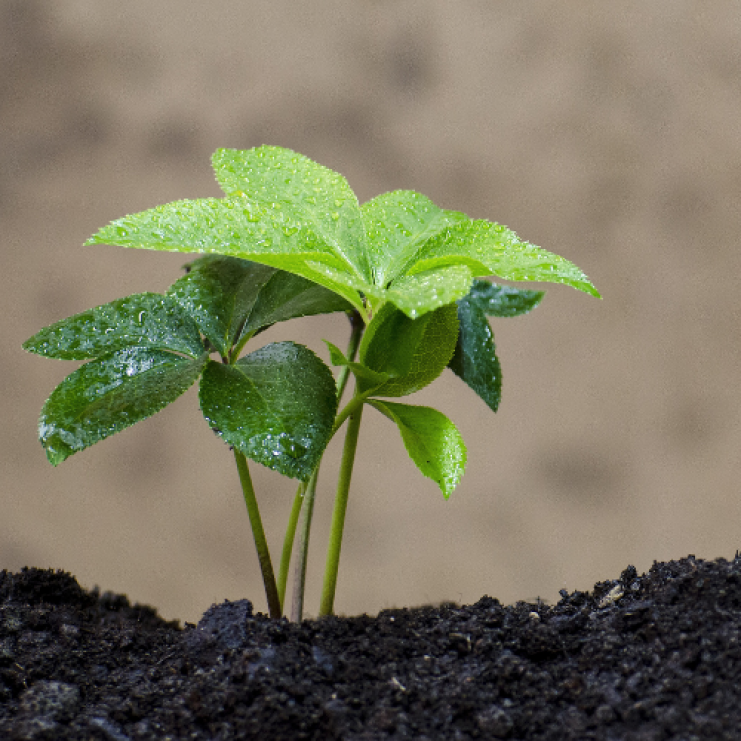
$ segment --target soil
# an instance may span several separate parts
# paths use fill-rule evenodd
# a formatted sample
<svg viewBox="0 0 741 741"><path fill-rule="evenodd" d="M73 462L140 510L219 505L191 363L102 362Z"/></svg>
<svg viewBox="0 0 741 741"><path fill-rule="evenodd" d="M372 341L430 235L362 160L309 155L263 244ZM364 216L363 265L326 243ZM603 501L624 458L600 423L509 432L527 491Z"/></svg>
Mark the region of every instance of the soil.
<svg viewBox="0 0 741 741"><path fill-rule="evenodd" d="M738 739L741 735L741 556L732 561L688 559L656 564L643 576L630 566L616 580L599 582L592 592L563 593L558 605L520 603L508 607L487 596L472 606L452 605L383 611L376 617L337 617L294 624L254 614L249 600L214 605L196 626L163 621L151 607L131 605L124 596L83 590L72 576L61 571L29 569L0 573L0 739L77 739L115 741L147 739L323 739L371 740L382 739L641 739Z"/></svg>

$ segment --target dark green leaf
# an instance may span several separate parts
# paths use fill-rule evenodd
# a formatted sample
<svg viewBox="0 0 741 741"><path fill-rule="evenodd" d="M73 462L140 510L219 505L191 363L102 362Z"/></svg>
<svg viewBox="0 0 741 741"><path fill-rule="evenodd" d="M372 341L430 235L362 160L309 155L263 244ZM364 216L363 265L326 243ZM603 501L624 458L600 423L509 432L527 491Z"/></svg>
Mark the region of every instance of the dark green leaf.
<svg viewBox="0 0 741 741"><path fill-rule="evenodd" d="M458 302L458 316L460 329L454 354L447 366L477 393L495 413L501 400L501 369L495 350L492 331L487 318L479 303L470 300L466 297Z"/></svg>
<svg viewBox="0 0 741 741"><path fill-rule="evenodd" d="M354 307L339 295L311 281L284 271L277 272L265 283L244 326L242 333L253 332L278 322L300 317L344 311L351 311Z"/></svg>
<svg viewBox="0 0 741 741"><path fill-rule="evenodd" d="M374 395L395 397L408 395L425 387L441 374L452 356L458 332L458 321L455 303L437 309L417 319L411 319L405 314L391 305L386 305L366 329L359 350L359 361L373 371L389 374L393 378L373 391ZM360 389L364 390L369 384L359 378Z"/></svg>
<svg viewBox="0 0 741 741"><path fill-rule="evenodd" d="M268 345L242 358L232 366L210 361L204 372L200 388L201 409L209 423L225 441L251 459L291 477L307 480L317 464L329 439L337 407L336 386L331 371L316 355L305 347L291 342L281 342Z"/></svg>
<svg viewBox="0 0 741 741"><path fill-rule="evenodd" d="M255 302L261 288L278 269L236 258L210 255L199 259L189 265L189 272L178 280L168 289L167 294L175 300L194 318L202 333L223 357L227 356Z"/></svg>
<svg viewBox="0 0 741 741"><path fill-rule="evenodd" d="M71 374L56 388L43 407L39 424L39 435L50 462L56 466L68 457L156 413L186 391L198 378L208 357L205 353L200 358L190 359L156 349L128 348L89 362Z"/></svg>
<svg viewBox="0 0 741 741"><path fill-rule="evenodd" d="M351 305L336 294L301 277L264 265L237 258L209 255L189 265L190 271L171 286L168 293L192 315L203 333L223 357L227 357L232 347L244 336L255 333L277 322L297 317L352 309Z"/></svg>
<svg viewBox="0 0 741 741"><path fill-rule="evenodd" d="M469 293L462 300L476 305L483 310L486 315L498 317L512 317L525 314L538 306L545 294L541 291L535 291L491 283L485 280L475 279Z"/></svg>
<svg viewBox="0 0 741 741"><path fill-rule="evenodd" d="M443 414L433 408L374 400L368 402L397 424L406 448L411 458L423 474L437 482L446 500L458 484L464 472L466 461L466 449L463 439L454 424Z"/></svg>
<svg viewBox="0 0 741 741"><path fill-rule="evenodd" d="M457 302L460 329L454 354L448 366L482 398L493 411L497 411L501 398L501 367L496 355L493 334L486 316L510 317L526 313L538 305L545 293L538 291L532 291L494 284L481 280L475 280L469 293Z"/></svg>
<svg viewBox="0 0 741 741"><path fill-rule="evenodd" d="M168 297L153 293L141 293L132 295L69 317L41 330L23 344L24 349L47 357L71 360L80 360L100 357L124 348L136 346L143 348L169 350L197 358L205 351L197 326L178 304Z"/></svg>

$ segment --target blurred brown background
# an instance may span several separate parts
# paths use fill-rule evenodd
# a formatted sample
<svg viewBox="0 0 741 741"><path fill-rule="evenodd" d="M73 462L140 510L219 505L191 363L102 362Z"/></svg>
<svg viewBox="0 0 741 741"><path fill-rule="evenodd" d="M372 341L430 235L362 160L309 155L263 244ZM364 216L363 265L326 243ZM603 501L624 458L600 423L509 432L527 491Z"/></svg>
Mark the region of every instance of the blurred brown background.
<svg viewBox="0 0 741 741"><path fill-rule="evenodd" d="M217 147L289 146L346 175L361 200L398 187L422 191L440 205L507 224L525 238L578 263L603 293L602 303L565 287L550 287L543 305L530 315L493 324L504 373L503 406L495 416L449 372L413 401L437 406L456 421L469 447L468 473L448 503L407 458L396 431L378 413L366 412L348 513L336 608L346 614L445 600L473 602L486 593L503 600L558 598L558 589L587 589L632 564L645 571L655 559L731 556L741 546L739 300L741 208L741 13L737 3L663 0L610 3L460 0L191 2L3 0L0 4L0 233L2 241L2 486L0 498L0 567L15 570L27 565L68 569L81 580L157 606L166 617L195 621L212 602L249 596L262 611L266 603L232 457L202 420L194 390L154 417L52 469L36 439L35 425L43 400L74 366L23 353L20 343L46 324L129 293L165 289L178 275L186 256L80 245L89 235L114 218L178 198L218 195L208 158ZM316 614L338 453L333 446L320 485L309 569L308 611ZM255 465L253 473L276 563L295 484ZM327 359L322 337L344 346L347 326L342 318L297 321L274 330L265 340L299 337Z"/></svg>

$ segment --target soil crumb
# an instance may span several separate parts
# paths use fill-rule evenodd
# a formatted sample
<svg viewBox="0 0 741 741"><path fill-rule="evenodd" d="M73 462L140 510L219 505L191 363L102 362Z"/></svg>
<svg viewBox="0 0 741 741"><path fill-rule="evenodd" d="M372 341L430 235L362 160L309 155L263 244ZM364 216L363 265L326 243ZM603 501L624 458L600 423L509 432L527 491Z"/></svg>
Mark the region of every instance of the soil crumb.
<svg viewBox="0 0 741 741"><path fill-rule="evenodd" d="M163 621L151 607L131 605L125 596L83 590L72 576L62 571L24 569L20 573L0 572L0 738L123 741L151 739L235 740L240 739L282 740L489 739L721 740L741 738L741 556L731 560L704 561L693 557L654 565L646 575L629 566L617 579L598 583L592 592L562 592L558 605L523 602L508 607L487 596L470 606L445 605L382 611L378 616L336 617L294 624L254 613L248 600L212 606L197 626Z"/></svg>

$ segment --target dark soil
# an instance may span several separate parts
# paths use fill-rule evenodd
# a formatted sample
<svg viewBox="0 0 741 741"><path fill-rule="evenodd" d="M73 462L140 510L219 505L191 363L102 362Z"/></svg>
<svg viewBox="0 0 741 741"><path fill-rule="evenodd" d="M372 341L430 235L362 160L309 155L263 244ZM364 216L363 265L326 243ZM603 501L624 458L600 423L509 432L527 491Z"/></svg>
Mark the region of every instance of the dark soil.
<svg viewBox="0 0 741 741"><path fill-rule="evenodd" d="M473 606L388 610L375 617L334 618L293 624L254 614L247 600L211 607L197 626L163 622L151 607L131 606L125 597L84 591L68 573L32 569L0 573L0 739L76 739L118 741L145 739L349 739L642 739L741 739L741 557L730 561L685 560L658 564L642 577L630 566L617 580L598 583L592 593L563 593L557 606L521 603L507 607L486 596Z"/></svg>

